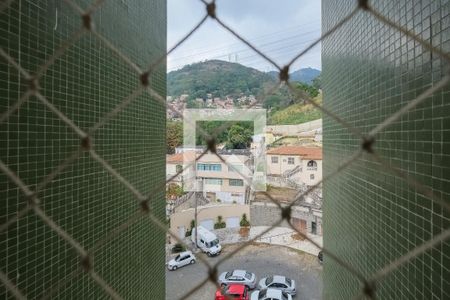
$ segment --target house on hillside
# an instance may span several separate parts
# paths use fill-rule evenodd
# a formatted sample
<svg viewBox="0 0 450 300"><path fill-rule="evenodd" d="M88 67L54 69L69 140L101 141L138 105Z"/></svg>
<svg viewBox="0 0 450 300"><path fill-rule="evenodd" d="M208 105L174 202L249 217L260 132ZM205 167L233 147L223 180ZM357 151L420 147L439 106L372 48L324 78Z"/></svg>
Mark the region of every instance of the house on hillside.
<svg viewBox="0 0 450 300"><path fill-rule="evenodd" d="M278 176L288 178L310 186L322 181L322 148L318 147L288 146L280 146L282 147L273 148L267 151L266 155L267 169L267 175Z"/></svg>
<svg viewBox="0 0 450 300"><path fill-rule="evenodd" d="M247 202L249 190L248 181L243 179L239 172L246 176L252 177L248 168L250 161L250 151L246 150L218 150L218 154L229 164L224 163L217 155L209 153L201 157L196 163L196 181L198 190L203 192L203 195L211 201L215 201L223 203L232 203L234 202L243 204Z"/></svg>
<svg viewBox="0 0 450 300"><path fill-rule="evenodd" d="M180 151L175 154L166 156L166 180L170 179L170 178L174 177L168 184L174 183L180 186L184 186L184 181L185 181L192 177L192 168L188 168L185 170L182 173L183 167L188 165L188 162L193 162L196 157L198 152L194 150L188 150L184 151ZM182 172L178 175L176 175L180 172Z"/></svg>
<svg viewBox="0 0 450 300"><path fill-rule="evenodd" d="M218 154L228 163L223 162L217 155L210 153L202 155L195 151L188 151L167 156L166 169L167 178L172 178L178 171L185 170L178 176L176 176L172 182L184 187L184 191L198 191L203 193L203 196L212 202L231 203L239 203L243 204L247 202L250 190L248 181L251 180L252 172L249 167L251 163L251 154L249 150L218 150ZM248 180L244 180L241 174L248 176ZM196 157L199 160L195 161Z"/></svg>

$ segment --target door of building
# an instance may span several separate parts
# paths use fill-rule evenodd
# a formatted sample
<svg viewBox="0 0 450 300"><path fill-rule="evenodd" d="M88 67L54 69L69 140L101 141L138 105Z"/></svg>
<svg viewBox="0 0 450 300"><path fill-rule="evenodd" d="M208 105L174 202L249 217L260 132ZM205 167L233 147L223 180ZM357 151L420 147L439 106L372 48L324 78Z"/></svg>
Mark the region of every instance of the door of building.
<svg viewBox="0 0 450 300"><path fill-rule="evenodd" d="M299 231L305 234L307 233L307 225L306 220L296 218L292 218L292 223L295 228Z"/></svg>
<svg viewBox="0 0 450 300"><path fill-rule="evenodd" d="M317 234L317 224L316 222L312 222L311 225L311 233L313 234Z"/></svg>

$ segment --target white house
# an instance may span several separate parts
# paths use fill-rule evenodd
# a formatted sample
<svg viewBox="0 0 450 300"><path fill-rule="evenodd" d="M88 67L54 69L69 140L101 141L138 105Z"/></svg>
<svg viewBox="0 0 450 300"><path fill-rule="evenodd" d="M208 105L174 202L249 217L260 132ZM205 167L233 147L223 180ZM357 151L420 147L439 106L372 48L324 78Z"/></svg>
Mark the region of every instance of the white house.
<svg viewBox="0 0 450 300"><path fill-rule="evenodd" d="M267 175L283 176L300 182L310 186L315 184L322 180L322 148L318 147L288 146L284 146L276 148L268 150L266 154L267 170Z"/></svg>
<svg viewBox="0 0 450 300"><path fill-rule="evenodd" d="M185 191L202 191L204 196L213 202L232 203L245 203L248 191L248 183L252 175L249 169L250 152L246 150L218 150L218 152L227 163L223 162L218 156L212 153L208 153L203 155L194 151L188 151L167 156L166 173L168 179L184 168L182 176L178 176L172 181L183 186ZM241 176L246 176L246 180Z"/></svg>
<svg viewBox="0 0 450 300"><path fill-rule="evenodd" d="M178 175L177 174L182 171L184 167L188 166L188 163L194 161L196 157L196 151L186 150L188 151L181 152L171 155L166 155L166 179L173 179L169 183L174 183L183 186L185 181L192 176L191 174L192 168L188 168Z"/></svg>

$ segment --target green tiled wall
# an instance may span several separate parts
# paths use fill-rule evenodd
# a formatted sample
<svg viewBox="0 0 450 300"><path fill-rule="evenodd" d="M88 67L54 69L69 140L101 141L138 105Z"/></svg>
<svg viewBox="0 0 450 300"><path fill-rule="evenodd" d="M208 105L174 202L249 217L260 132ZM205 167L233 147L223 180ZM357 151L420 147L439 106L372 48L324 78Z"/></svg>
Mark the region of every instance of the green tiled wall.
<svg viewBox="0 0 450 300"><path fill-rule="evenodd" d="M382 24L367 12L359 12L355 17L323 42L322 47L324 105L362 132L366 133L441 79L448 66L436 55L425 50L416 42L397 31ZM336 254L367 277L387 264L423 243L450 226L450 214L406 184L404 180L379 167L366 153L363 158L324 185L324 246ZM450 89L448 85L444 90L437 92L423 103L407 113L376 136L375 151L415 179L429 186L437 196L450 201ZM441 243L388 275L376 288L377 299L450 299L450 241ZM446 52L450 52L450 6L448 1L404 0L394 0L368 1L385 16ZM329 175L337 166L359 148L360 141L329 117L324 116L324 172ZM347 271L325 256L324 275L325 299L352 299L361 288L359 281ZM345 0L322 0L323 33L352 11L358 1Z"/></svg>
<svg viewBox="0 0 450 300"><path fill-rule="evenodd" d="M41 92L59 109L85 131L117 105L139 85L139 76L93 36L88 33L68 49L49 69L40 81ZM39 195L42 207L51 218L88 250L107 233L125 222L139 207L132 194L86 153L61 173ZM165 107L144 93L137 98L123 111L96 132L93 138L95 150L121 174L143 193L148 194L165 181ZM55 284L79 268L79 257L69 244L58 236L31 211L0 235L0 268L29 299L40 299ZM33 96L6 122L0 125L0 158L32 189L81 144L74 132ZM142 218L118 236L93 252L94 270L123 297L129 299L164 299L164 248L165 236L146 218ZM34 73L54 52L62 42L68 39L81 25L81 18L61 0L38 1L16 0L0 17L0 43L2 48L30 73ZM94 16L97 30L143 70L166 52L166 1L122 0L118 1L106 1ZM28 87L16 70L0 58L0 114L16 101ZM88 275L82 273L69 281L52 298L67 299L99 299L108 297ZM0 172L0 222L3 223L25 206L26 201L16 185ZM164 189L152 193L150 204L153 213L164 221ZM151 78L151 86L165 96L165 66L161 65ZM11 298L4 286L0 284L0 299ZM75 1L86 9L92 1Z"/></svg>

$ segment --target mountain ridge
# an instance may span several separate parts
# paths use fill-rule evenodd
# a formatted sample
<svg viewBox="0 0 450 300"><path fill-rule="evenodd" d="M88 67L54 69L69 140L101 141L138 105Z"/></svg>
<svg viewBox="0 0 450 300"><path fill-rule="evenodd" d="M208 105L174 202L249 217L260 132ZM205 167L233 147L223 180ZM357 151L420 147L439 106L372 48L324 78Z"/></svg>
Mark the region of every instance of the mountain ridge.
<svg viewBox="0 0 450 300"><path fill-rule="evenodd" d="M321 71L320 70L309 67L305 68L303 68L290 73L289 77L291 81L296 81L304 83L311 85L314 79L320 75ZM269 71L268 74L271 75L274 79L278 79L278 75L279 76L277 71Z"/></svg>
<svg viewBox="0 0 450 300"><path fill-rule="evenodd" d="M276 83L278 79L278 72L273 71L265 72L236 63L219 60L208 60L206 61L187 65L178 70L172 71L167 74L167 95L175 97L179 96L183 94L188 94L192 98L206 98L209 93L214 97L219 97L223 98L227 96L253 95L257 97L262 94L269 87ZM292 81L298 81L311 84L313 79L319 75L321 71L313 68L305 68L293 72L289 75Z"/></svg>

